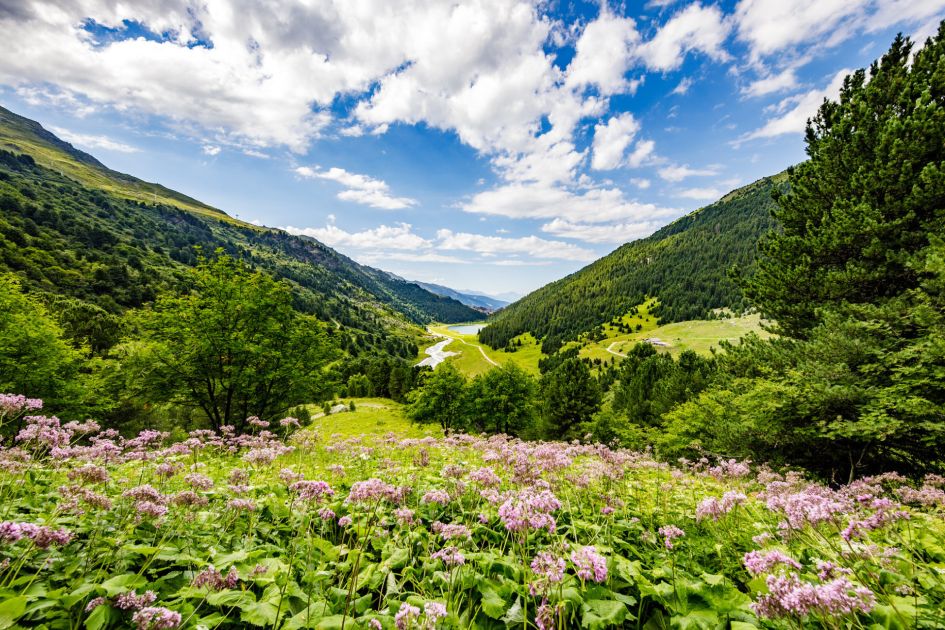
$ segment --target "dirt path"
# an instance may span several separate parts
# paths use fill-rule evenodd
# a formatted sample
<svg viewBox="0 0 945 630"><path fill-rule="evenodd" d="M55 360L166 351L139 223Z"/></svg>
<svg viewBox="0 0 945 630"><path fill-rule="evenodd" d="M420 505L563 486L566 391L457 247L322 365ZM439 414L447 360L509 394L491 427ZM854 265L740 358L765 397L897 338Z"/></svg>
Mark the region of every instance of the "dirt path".
<svg viewBox="0 0 945 630"><path fill-rule="evenodd" d="M612 348L619 343L621 343L615 341L610 344L606 349L607 352L620 357L626 357L627 355L616 351Z"/></svg>

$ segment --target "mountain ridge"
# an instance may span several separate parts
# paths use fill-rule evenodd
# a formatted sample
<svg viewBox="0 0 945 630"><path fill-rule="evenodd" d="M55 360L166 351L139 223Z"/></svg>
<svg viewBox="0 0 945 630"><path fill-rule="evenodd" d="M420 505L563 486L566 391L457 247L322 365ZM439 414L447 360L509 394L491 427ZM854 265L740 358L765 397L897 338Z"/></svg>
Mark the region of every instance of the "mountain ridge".
<svg viewBox="0 0 945 630"><path fill-rule="evenodd" d="M138 194L145 181L108 169L94 157L79 150L34 122L0 107L0 251L0 271L13 271L35 292L78 299L113 314L144 305L160 291L182 287L183 269L197 262L196 245L208 255L218 248L293 284L299 308L351 328L363 347L384 347L389 334L396 334L402 341L388 344L394 353L409 356L411 342L420 332L408 329L435 321L464 321L480 317L480 313L455 300L439 296L379 269L361 265L317 240L291 235L281 230L252 226L176 191L161 187L148 194Z"/></svg>

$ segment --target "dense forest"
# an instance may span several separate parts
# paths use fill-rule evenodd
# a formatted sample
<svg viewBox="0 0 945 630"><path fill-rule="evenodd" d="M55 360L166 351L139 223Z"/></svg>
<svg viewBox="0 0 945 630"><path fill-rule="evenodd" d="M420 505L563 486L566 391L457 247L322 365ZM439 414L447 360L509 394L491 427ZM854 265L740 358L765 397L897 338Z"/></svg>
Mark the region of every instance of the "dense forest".
<svg viewBox="0 0 945 630"><path fill-rule="evenodd" d="M626 313L650 297L657 297L660 303L656 314L663 323L712 317L714 309L726 308L738 313L748 307L738 280L751 273L756 255L758 239L776 225L770 213L773 207L772 192L783 185L784 174L761 180L728 194L719 201L679 219L644 239L625 244L610 254L575 273L541 288L499 312L479 335L481 341L495 348L505 347L512 338L528 331L543 341L543 351L552 352L564 342Z"/></svg>

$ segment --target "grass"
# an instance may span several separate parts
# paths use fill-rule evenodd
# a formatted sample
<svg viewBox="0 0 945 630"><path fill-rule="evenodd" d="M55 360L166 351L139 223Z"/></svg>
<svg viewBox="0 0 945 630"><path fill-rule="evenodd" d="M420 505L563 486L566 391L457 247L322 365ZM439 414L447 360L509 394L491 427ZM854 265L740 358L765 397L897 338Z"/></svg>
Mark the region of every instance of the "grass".
<svg viewBox="0 0 945 630"><path fill-rule="evenodd" d="M762 329L760 317L756 314L735 318L712 320L694 320L657 326L627 335L607 339L594 345L586 347L581 351L581 356L606 359L613 356L606 348L621 353L625 353L641 340L655 338L669 344L668 346L656 346L658 351L667 352L675 356L686 350L692 350L700 354L709 354L713 349L717 349L722 341L734 342L749 333L753 332L763 337L767 337L771 335Z"/></svg>
<svg viewBox="0 0 945 630"><path fill-rule="evenodd" d="M479 343L477 335L462 334L450 329L450 325L439 324L428 327L431 333L447 336L456 340L447 346L446 350L459 353L447 359L461 372L470 377L485 373L495 366L488 359L499 365L514 363L524 370L534 375L538 375L538 361L541 357L540 346L532 336L527 333L516 338L522 341L522 347L513 352L498 351Z"/></svg>
<svg viewBox="0 0 945 630"><path fill-rule="evenodd" d="M55 144L53 140L43 136L43 131L34 127L35 123L0 108L0 148L30 155L36 162L84 185L127 199L148 204L162 204L176 207L195 214L227 222L256 228L204 203L155 183L147 182L80 159L67 151L66 147Z"/></svg>
<svg viewBox="0 0 945 630"><path fill-rule="evenodd" d="M355 402L355 411L346 411L313 419L309 427L317 433L326 437L337 433L345 438L366 435L381 436L391 432L406 438L418 438L437 435L437 427L417 425L411 422L404 414L402 405L389 399L381 398L347 398L338 402L345 404ZM309 411L314 415L321 412L321 405L308 405Z"/></svg>
<svg viewBox="0 0 945 630"><path fill-rule="evenodd" d="M579 356L605 363L618 360L638 342L648 339L657 339L669 345L656 345L657 350L677 357L682 351L691 350L704 355L709 354L724 341L733 342L752 332L764 337L770 336L762 327L758 314L714 320L695 320L659 325L657 318L650 313L658 304L654 298L636 308L636 313L625 314L619 321L634 331L629 333L622 332L619 327L609 323L602 325L603 339L593 339L587 333L564 347L579 347ZM513 352L492 349L478 342L477 336L457 333L444 324L429 326L430 333L448 336L455 340L445 349L459 354L447 359L462 373L471 377L487 372L494 366L488 362L482 353L500 365L513 363L533 375L539 375L538 363L542 356L540 343L528 332L512 340L523 344ZM431 345L440 339L429 338L424 347ZM426 357L421 350L420 358Z"/></svg>

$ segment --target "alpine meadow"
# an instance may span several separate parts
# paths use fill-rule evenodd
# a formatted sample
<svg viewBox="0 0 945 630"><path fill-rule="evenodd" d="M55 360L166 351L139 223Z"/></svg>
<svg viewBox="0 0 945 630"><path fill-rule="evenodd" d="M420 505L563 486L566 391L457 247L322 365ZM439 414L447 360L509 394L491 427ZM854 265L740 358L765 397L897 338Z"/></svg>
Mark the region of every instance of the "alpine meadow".
<svg viewBox="0 0 945 630"><path fill-rule="evenodd" d="M945 3L940 0L761 0L613 2L498 0L128 2L29 0L0 6L0 30L8 46L0 71L0 629L555 630L944 629L945 620Z"/></svg>

